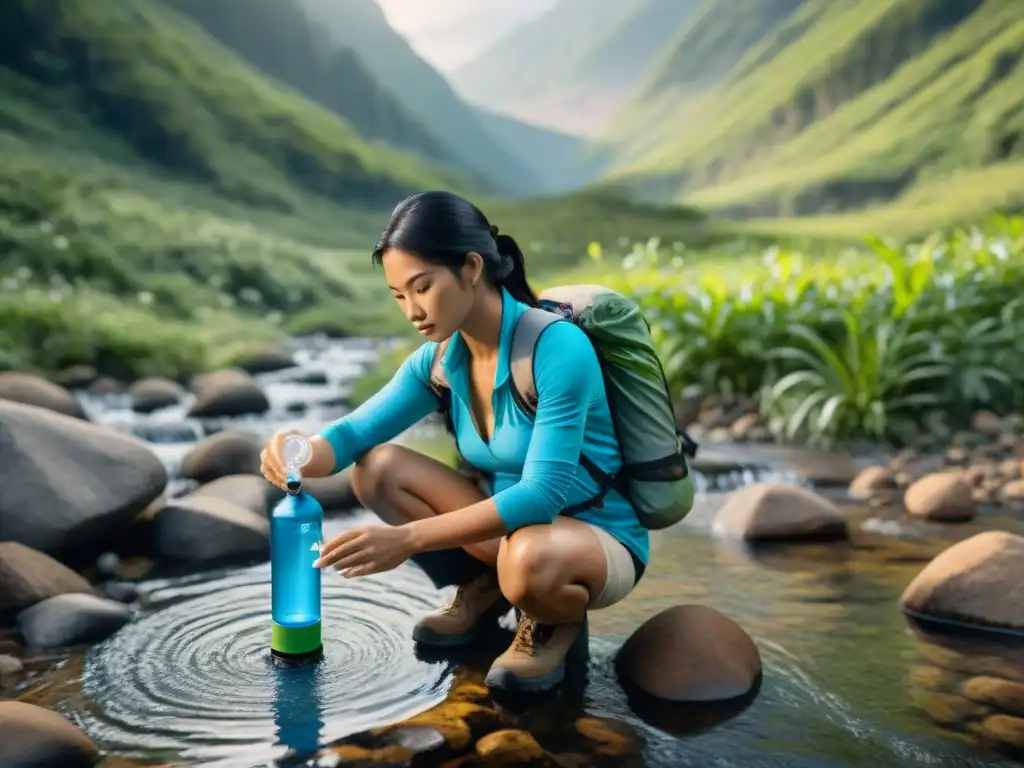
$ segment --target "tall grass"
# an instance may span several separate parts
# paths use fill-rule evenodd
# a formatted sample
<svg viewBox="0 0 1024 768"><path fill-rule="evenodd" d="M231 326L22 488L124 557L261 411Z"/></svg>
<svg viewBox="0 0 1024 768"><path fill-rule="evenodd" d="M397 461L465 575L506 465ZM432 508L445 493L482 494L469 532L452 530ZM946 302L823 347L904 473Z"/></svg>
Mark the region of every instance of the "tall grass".
<svg viewBox="0 0 1024 768"><path fill-rule="evenodd" d="M696 388L705 393L731 392L757 396L773 430L780 438L826 445L861 438L904 444L924 432L941 436L966 423L976 409L1005 413L1024 407L1024 219L998 218L981 228L958 230L902 246L872 237L864 249L851 249L829 260L778 249L724 263L664 250L656 240L637 246L615 265L593 248L599 281L637 297L650 320L673 390Z"/></svg>

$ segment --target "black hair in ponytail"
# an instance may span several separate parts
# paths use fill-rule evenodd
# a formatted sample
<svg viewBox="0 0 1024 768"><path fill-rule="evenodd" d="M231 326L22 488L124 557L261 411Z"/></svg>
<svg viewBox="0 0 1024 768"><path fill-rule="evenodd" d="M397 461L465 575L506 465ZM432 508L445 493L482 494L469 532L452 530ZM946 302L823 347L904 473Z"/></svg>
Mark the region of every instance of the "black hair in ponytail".
<svg viewBox="0 0 1024 768"><path fill-rule="evenodd" d="M386 251L394 247L409 252L431 263L445 266L457 274L464 265L469 252L477 252L484 259L486 277L492 284L505 288L514 299L534 307L539 302L527 279L523 254L515 240L492 226L480 209L465 199L451 192L432 191L417 194L405 199L396 206L371 255L375 264L380 264Z"/></svg>

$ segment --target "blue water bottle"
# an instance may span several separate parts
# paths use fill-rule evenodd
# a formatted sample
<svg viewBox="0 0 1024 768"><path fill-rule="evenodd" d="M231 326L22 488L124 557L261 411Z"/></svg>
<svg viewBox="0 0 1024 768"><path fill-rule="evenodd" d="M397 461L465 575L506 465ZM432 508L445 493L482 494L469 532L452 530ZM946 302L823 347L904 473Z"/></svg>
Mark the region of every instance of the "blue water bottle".
<svg viewBox="0 0 1024 768"><path fill-rule="evenodd" d="M323 509L316 499L301 490L301 468L311 456L311 447L307 439L299 435L290 435L285 438L283 451L288 495L272 510L270 531L271 561L272 619L271 652L277 657L291 661L302 660L322 654L321 619L321 571L312 564L318 559L322 543Z"/></svg>

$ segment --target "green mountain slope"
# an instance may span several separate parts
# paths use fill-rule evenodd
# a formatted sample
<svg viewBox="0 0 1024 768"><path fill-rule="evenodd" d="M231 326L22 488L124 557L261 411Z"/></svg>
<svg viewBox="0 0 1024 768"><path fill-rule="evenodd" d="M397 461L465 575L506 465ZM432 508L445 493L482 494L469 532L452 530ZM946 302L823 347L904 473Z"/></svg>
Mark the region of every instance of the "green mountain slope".
<svg viewBox="0 0 1024 768"><path fill-rule="evenodd" d="M461 179L412 155L367 143L343 118L264 78L185 18L149 0L9 0L0 5L0 367L49 371L84 362L123 380L150 373L176 376L230 359L235 343L279 337L285 323L302 323L306 314L330 306L333 325L366 332L384 328L397 318L376 275L366 279L367 250L396 200L422 188L465 188Z"/></svg>
<svg viewBox="0 0 1024 768"><path fill-rule="evenodd" d="M452 82L463 95L482 106L543 125L586 135L594 135L647 71L668 38L697 7L700 0L562 0L546 14L511 31L482 54L451 75Z"/></svg>
<svg viewBox="0 0 1024 768"><path fill-rule="evenodd" d="M98 124L121 138L145 159L181 177L203 182L238 200L285 209L301 206L304 192L356 206L370 207L393 204L396 197L413 189L461 183L456 175L430 166L412 155L370 145L342 118L256 75L232 54L208 38L194 24L150 0L105 0L101 4L85 0L10 0L0 6L0 66L51 90L57 90Z"/></svg>
<svg viewBox="0 0 1024 768"><path fill-rule="evenodd" d="M378 85L371 74L351 49L333 46L322 31L314 28L303 10L292 0L247 0L244 12L231 0L163 0L172 8L191 17L212 35L269 76L344 117L363 137L414 151L427 159L458 167L461 161L422 126L412 114L387 91Z"/></svg>
<svg viewBox="0 0 1024 768"><path fill-rule="evenodd" d="M510 151L484 129L472 107L462 101L445 79L414 52L406 41L389 24L374 0L345 0L344 4L330 0L300 0L315 24L327 34L335 45L352 49L382 87L390 91L430 134L434 136L455 156L510 194L525 194L543 188L529 162Z"/></svg>
<svg viewBox="0 0 1024 768"><path fill-rule="evenodd" d="M1004 166L1024 160L1024 9L1017 0L853 0L841 3L805 0L744 52L726 74L708 73L714 84L710 89L686 89L685 82L700 83L702 75L693 61L692 74L678 77L681 85L654 105L653 86L618 120L614 136L626 145L605 181L646 198L684 200L715 211L742 216L786 216L853 211L884 203L910 207L928 205L937 215L938 196L948 201L945 214L975 215L990 209L1019 205L1024 188L1024 174L1005 173ZM954 172L972 180L970 194L945 182ZM715 0L724 10L739 8L733 0ZM652 81L665 83L664 71ZM702 33L696 24L689 36Z"/></svg>

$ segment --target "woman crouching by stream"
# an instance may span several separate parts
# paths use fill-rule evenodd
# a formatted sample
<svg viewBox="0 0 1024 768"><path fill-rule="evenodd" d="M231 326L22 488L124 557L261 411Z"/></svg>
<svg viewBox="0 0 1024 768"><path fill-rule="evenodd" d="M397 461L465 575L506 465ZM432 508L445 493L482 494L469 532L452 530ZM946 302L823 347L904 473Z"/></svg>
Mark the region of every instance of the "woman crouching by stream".
<svg viewBox="0 0 1024 768"><path fill-rule="evenodd" d="M516 607L519 628L509 648L492 663L486 685L518 693L548 689L564 679L566 660L587 649L587 611L607 607L625 598L643 575L649 556L649 536L626 497L594 478L614 476L623 464L597 354L585 332L570 322L551 322L536 342L532 365L538 394L534 416L527 415L511 388L510 363L513 332L521 315L539 303L526 278L523 255L513 238L499 232L476 206L449 192L429 192L409 197L396 207L373 253L399 306L426 341L406 359L389 383L365 403L312 438L313 455L302 471L305 477L326 477L353 464L353 488L360 502L387 524L350 529L324 545L317 567L335 567L347 578L389 571L409 559L419 564L437 587L457 586L452 603L416 623L413 638L422 645L453 646L471 642L479 629ZM464 460L485 478L480 485L434 459L388 442L439 407L440 402ZM269 481L284 488L283 441L292 429L275 434L262 453L262 472ZM438 374L448 389L439 399Z"/></svg>

